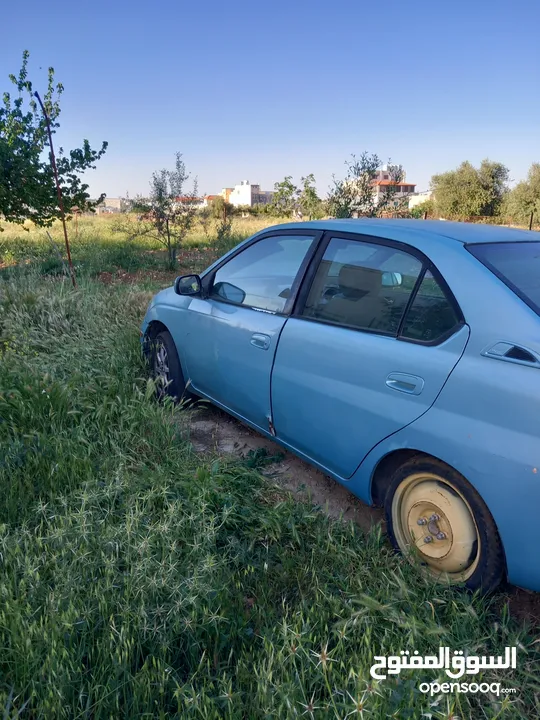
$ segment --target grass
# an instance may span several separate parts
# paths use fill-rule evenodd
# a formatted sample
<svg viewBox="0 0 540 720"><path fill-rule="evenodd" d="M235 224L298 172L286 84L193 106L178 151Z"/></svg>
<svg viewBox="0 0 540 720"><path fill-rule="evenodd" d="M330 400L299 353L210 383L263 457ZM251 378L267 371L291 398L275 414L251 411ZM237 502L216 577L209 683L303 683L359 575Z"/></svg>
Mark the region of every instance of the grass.
<svg viewBox="0 0 540 720"><path fill-rule="evenodd" d="M253 454L242 463L216 458L203 460L192 451L179 408L157 404L139 352L138 326L151 294L145 282L106 285L96 280L105 265L112 274L130 262L140 277L153 268L152 246L126 247L96 221L97 237L93 251L90 224L84 228L85 241L74 245L74 259L81 267L77 291L64 279L43 272L48 249L40 233L20 236L33 263L0 271L0 712L6 718L317 718L531 718L540 716L537 646L533 630L513 620L498 599L486 600L446 588L434 587L390 551L379 530L365 536L355 524L335 521L267 482L258 471L270 459ZM442 644L481 655L499 654L506 645L519 646L517 671L486 671L480 679L519 689L515 696L455 695L429 697L419 691L419 683L438 679L433 671L405 671L397 678L376 682L368 674L374 655L396 654L405 648L429 655ZM8 252L20 251L12 229L7 237Z"/></svg>

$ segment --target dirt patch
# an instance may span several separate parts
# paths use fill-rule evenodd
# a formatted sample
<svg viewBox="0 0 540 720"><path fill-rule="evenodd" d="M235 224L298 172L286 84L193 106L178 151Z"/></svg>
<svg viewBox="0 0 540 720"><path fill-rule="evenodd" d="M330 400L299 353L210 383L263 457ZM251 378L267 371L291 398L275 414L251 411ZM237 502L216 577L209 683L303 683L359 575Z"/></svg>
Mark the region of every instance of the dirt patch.
<svg viewBox="0 0 540 720"><path fill-rule="evenodd" d="M341 517L357 522L363 529L368 530L384 518L381 510L368 507L354 496L344 487L292 454L286 451L276 443L258 434L218 409L210 406L202 406L193 411L189 422L191 443L197 452L204 453L232 454L242 457L248 457L249 453L264 450L271 456L282 456L282 458L262 469L263 474L288 490L301 500L309 500L333 518Z"/></svg>
<svg viewBox="0 0 540 720"><path fill-rule="evenodd" d="M377 508L371 508L360 501L344 487L292 454L283 450L278 444L260 435L213 406L203 404L189 412L189 430L191 443L196 451L202 454L228 454L246 458L251 453L263 450L271 456L283 455L281 459L262 468L262 473L277 484L282 486L302 501L310 501L331 517L352 520L367 532L374 524L384 523L383 512ZM540 626L540 594L509 586L507 593L501 596L501 607L507 603L512 616Z"/></svg>

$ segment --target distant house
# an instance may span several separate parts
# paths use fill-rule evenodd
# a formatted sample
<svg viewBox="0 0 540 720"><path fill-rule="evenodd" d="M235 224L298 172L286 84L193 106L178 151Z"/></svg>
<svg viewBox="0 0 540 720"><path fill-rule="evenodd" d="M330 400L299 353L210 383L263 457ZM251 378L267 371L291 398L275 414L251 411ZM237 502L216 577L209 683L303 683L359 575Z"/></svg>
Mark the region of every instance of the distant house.
<svg viewBox="0 0 540 720"><path fill-rule="evenodd" d="M432 196L432 191L428 190L429 191L417 192L408 197L409 209L410 209L419 205L429 200Z"/></svg>
<svg viewBox="0 0 540 720"><path fill-rule="evenodd" d="M373 181L373 192L375 201L378 202L383 198L389 187L394 187L394 200L397 202L411 195L415 192L416 185L405 182L394 182L391 180L382 179L384 180L377 180Z"/></svg>
<svg viewBox="0 0 540 720"><path fill-rule="evenodd" d="M274 194L270 191L262 191L259 184L252 184L247 180L235 186L229 194L229 198L228 202L235 206L250 206L270 203Z"/></svg>
<svg viewBox="0 0 540 720"><path fill-rule="evenodd" d="M121 198L113 198L105 197L102 203L97 206L96 211L97 214L108 214L117 213L121 212L124 208L125 201Z"/></svg>
<svg viewBox="0 0 540 720"><path fill-rule="evenodd" d="M175 198L176 202L180 205L188 206L198 208L204 207L204 198L197 197L193 196L179 196Z"/></svg>

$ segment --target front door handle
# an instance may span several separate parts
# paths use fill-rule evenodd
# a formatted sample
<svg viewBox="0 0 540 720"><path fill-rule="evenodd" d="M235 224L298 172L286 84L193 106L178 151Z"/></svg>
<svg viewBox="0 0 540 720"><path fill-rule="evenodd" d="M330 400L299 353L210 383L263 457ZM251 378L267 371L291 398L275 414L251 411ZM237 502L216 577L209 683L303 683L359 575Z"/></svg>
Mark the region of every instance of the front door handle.
<svg viewBox="0 0 540 720"><path fill-rule="evenodd" d="M268 335L260 333L254 333L251 338L251 344L258 348L266 350L270 347L271 339Z"/></svg>
<svg viewBox="0 0 540 720"><path fill-rule="evenodd" d="M424 387L424 379L418 376L396 372L389 374L386 380L386 385L390 388L400 392L415 395L419 395L422 391Z"/></svg>

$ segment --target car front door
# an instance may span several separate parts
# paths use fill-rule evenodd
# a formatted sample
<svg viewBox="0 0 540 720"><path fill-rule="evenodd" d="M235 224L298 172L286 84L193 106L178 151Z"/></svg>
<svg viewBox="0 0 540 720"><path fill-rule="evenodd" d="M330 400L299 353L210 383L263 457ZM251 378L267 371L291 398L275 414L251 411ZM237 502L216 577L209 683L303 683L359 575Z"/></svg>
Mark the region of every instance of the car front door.
<svg viewBox="0 0 540 720"><path fill-rule="evenodd" d="M293 314L281 332L272 375L272 408L276 435L282 442L340 478L350 478L366 454L380 441L412 422L429 409L464 351L470 332L455 301L442 279L426 258L406 246L363 236L333 234L325 237L309 268Z"/></svg>
<svg viewBox="0 0 540 720"><path fill-rule="evenodd" d="M305 270L320 233L300 231L278 232L258 238L227 259L213 271L211 277L203 279L208 296L193 299L186 315L186 330L182 342L187 377L195 392L209 399L261 429L268 431L271 419L270 396L270 376L279 336L293 303L302 274Z"/></svg>

